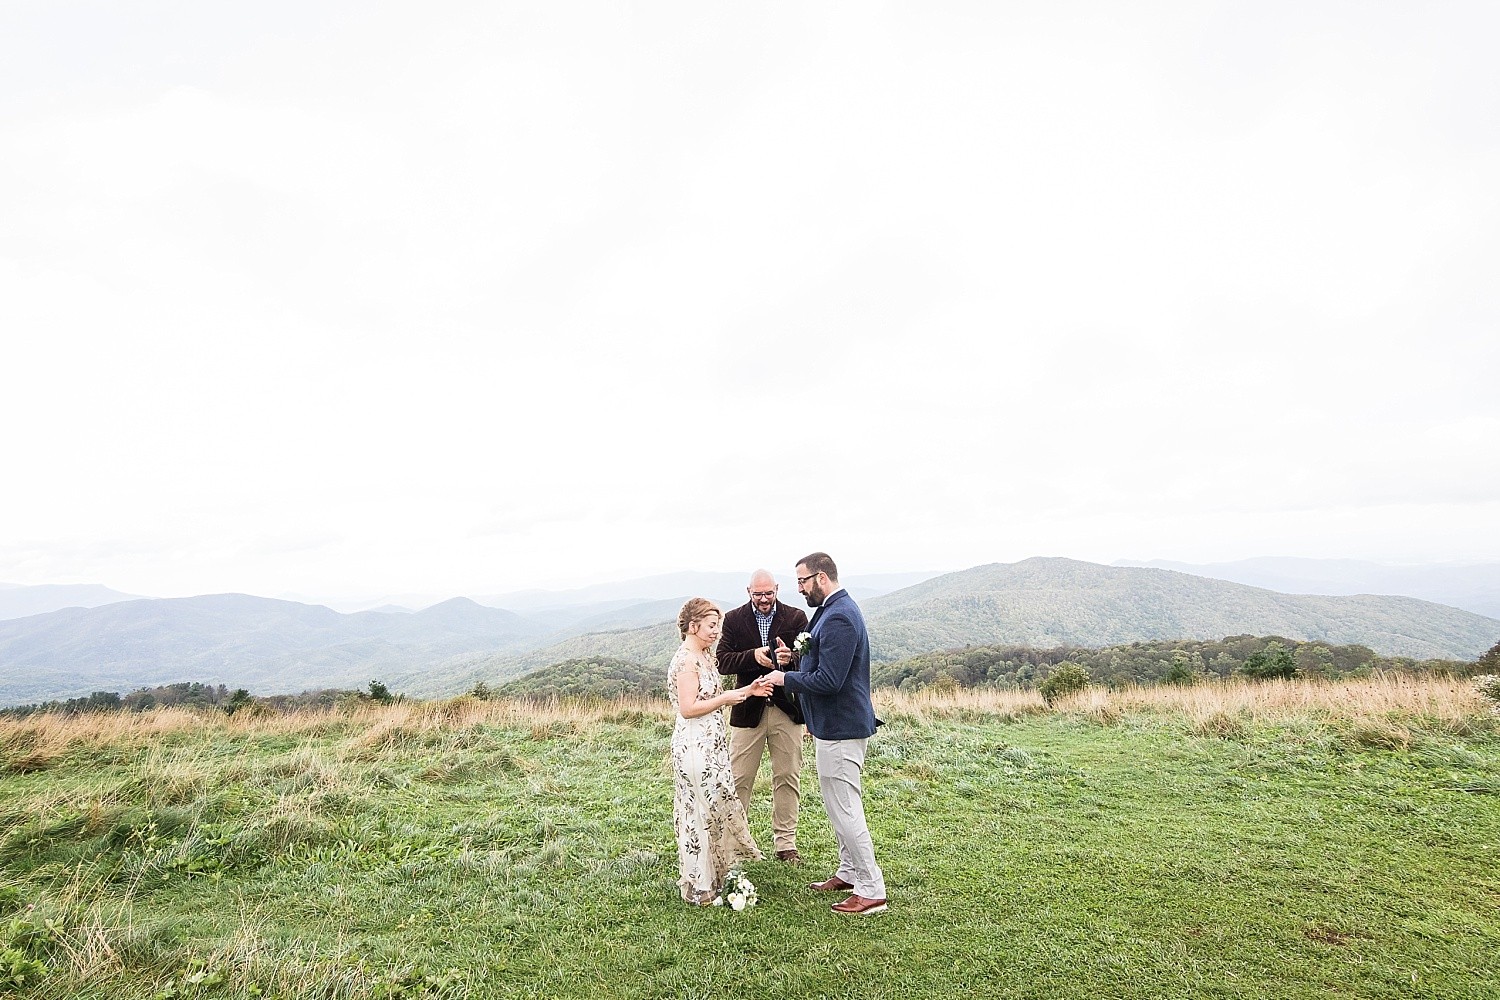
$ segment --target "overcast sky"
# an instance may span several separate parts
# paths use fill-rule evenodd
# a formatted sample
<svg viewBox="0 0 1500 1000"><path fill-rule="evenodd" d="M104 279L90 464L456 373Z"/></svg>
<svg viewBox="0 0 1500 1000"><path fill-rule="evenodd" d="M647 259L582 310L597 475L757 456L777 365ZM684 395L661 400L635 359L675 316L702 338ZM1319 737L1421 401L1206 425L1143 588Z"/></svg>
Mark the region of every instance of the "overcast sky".
<svg viewBox="0 0 1500 1000"><path fill-rule="evenodd" d="M1203 561L1274 555L1425 561L1500 560L1500 184L1500 7L1491 2L999 3L384 3L8 0L0 8L0 469L0 582L95 583L158 597L233 590L264 594L492 593L682 570L788 569L796 556L826 548L850 574L948 569L1035 556Z"/></svg>

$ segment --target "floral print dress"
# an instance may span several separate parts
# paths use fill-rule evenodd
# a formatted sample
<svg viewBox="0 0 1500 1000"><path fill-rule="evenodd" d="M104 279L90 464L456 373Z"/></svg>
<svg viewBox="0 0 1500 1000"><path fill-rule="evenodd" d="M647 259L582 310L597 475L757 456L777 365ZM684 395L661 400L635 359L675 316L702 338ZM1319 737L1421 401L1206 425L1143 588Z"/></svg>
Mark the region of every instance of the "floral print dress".
<svg viewBox="0 0 1500 1000"><path fill-rule="evenodd" d="M711 653L702 656L684 644L673 657L668 671L668 691L672 706L678 713L671 743L674 775L674 821L679 857L679 885L684 901L701 902L718 894L728 870L741 859L764 857L750 834L742 805L737 797L729 762L729 739L722 711L690 719L681 716L676 686L679 671L696 672L699 698L715 698L723 688Z"/></svg>

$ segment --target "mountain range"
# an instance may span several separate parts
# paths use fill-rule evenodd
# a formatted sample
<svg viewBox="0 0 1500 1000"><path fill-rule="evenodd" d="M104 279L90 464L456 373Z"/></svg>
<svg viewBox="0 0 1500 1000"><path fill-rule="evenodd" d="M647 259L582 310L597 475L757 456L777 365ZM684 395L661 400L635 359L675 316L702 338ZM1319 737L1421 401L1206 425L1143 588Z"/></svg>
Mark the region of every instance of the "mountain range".
<svg viewBox="0 0 1500 1000"><path fill-rule="evenodd" d="M66 608L92 608L114 603L140 599L135 595L125 594L103 586L91 584L23 586L0 584L0 620L28 617Z"/></svg>
<svg viewBox="0 0 1500 1000"><path fill-rule="evenodd" d="M243 687L258 693L286 693L322 687L362 687L377 676L399 684L458 654L528 647L550 633L513 612L483 606L458 597L415 614L394 614L372 611L344 615L321 606L232 594L184 598L120 602L92 609L72 608L0 623L0 704L22 703L189 680Z"/></svg>
<svg viewBox="0 0 1500 1000"><path fill-rule="evenodd" d="M321 605L236 594L166 599L136 599L101 587L0 587L0 600L12 598L9 608L46 607L47 612L0 620L0 705L77 697L97 690L128 691L139 687L188 680L246 688L257 694L288 693L323 687L364 687L372 678L412 694L452 694L455 671L478 658L524 652L570 640L589 645L588 634L672 621L688 596L707 595L726 608L745 602L745 573L682 573L564 591L532 591L499 598L514 598L525 614L458 597L415 612L392 605L344 614ZM914 573L852 578L851 591L869 597L933 574Z"/></svg>
<svg viewBox="0 0 1500 1000"><path fill-rule="evenodd" d="M875 656L892 660L928 651L977 643L1003 642L1039 646L1070 644L1093 646L1167 638L1217 639L1236 634L1277 635L1294 639L1363 644L1385 655L1473 660L1500 637L1500 620L1409 597L1362 595L1338 596L1294 595L1164 569L1115 567L1066 559L1033 558L1012 564L993 564L949 574L865 603Z"/></svg>
<svg viewBox="0 0 1500 1000"><path fill-rule="evenodd" d="M1073 644L1095 647L1156 639L1218 639L1237 634L1276 635L1291 639L1363 644L1384 655L1473 660L1500 638L1500 621L1457 609L1405 597L1292 595L1161 569L1106 566L1061 558L1034 558L1011 564L992 564L945 575L861 602L871 632L872 658L883 663L935 650L994 643L1046 646ZM413 693L436 695L466 689L474 683L503 681L562 661L605 657L636 662L666 662L679 641L674 625L666 624L570 637L558 643L521 652L501 653L451 664L449 674L421 677Z"/></svg>
<svg viewBox="0 0 1500 1000"><path fill-rule="evenodd" d="M345 615L322 606L240 595L129 601L0 621L0 704L17 704L187 680L247 688L258 695L324 687L363 687L371 678L416 696L456 694L479 681L494 683L564 660L593 657L664 663L679 641L673 621L682 597L635 600L592 589L571 604L538 598L525 615L458 597L418 612L364 611ZM1217 638L1244 633L1362 644L1386 655L1473 660L1500 638L1500 620L1410 597L1294 595L1160 568L1112 567L1066 559L1034 558L1011 564L991 564L939 576L860 600L871 630L873 656L886 662L932 650L989 643L1106 645L1163 638ZM739 592L717 595L725 607L744 602L743 575L731 576ZM850 588L857 597L879 587Z"/></svg>
<svg viewBox="0 0 1500 1000"><path fill-rule="evenodd" d="M1114 565L1162 568L1294 594L1340 595L1372 594L1408 596L1454 607L1494 618L1500 618L1500 563L1396 565L1354 560L1263 557L1231 562L1200 564L1155 560L1147 562L1118 562Z"/></svg>

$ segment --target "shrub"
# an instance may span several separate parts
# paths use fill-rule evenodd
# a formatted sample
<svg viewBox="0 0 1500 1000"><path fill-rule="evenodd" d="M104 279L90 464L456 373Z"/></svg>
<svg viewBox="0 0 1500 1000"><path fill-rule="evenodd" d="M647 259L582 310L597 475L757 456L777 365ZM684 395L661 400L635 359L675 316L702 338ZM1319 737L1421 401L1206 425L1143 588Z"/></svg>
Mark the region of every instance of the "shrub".
<svg viewBox="0 0 1500 1000"><path fill-rule="evenodd" d="M1054 668L1038 687L1038 691L1049 706L1061 697L1081 691L1088 685L1090 678L1088 672L1079 664L1068 661L1064 661Z"/></svg>
<svg viewBox="0 0 1500 1000"><path fill-rule="evenodd" d="M1172 660L1162 678L1165 683L1180 686L1190 686L1196 683L1206 672L1201 655L1196 653L1190 654L1182 650L1175 650L1172 655Z"/></svg>
<svg viewBox="0 0 1500 1000"><path fill-rule="evenodd" d="M39 924L31 919L29 906L26 915L13 918L0 928L0 993L22 990L45 978L50 970L36 955L56 941L57 927L49 920Z"/></svg>
<svg viewBox="0 0 1500 1000"><path fill-rule="evenodd" d="M14 948L4 948L0 953L0 991L8 992L25 988L39 981L47 975L48 969L42 962L31 958L21 951Z"/></svg>
<svg viewBox="0 0 1500 1000"><path fill-rule="evenodd" d="M959 683L954 677L946 673L941 673L927 686L927 690L937 694L948 695L956 693L959 689Z"/></svg>
<svg viewBox="0 0 1500 1000"><path fill-rule="evenodd" d="M232 715L239 710L253 704L253 698L245 688L235 690L229 698L221 707L225 714Z"/></svg>
<svg viewBox="0 0 1500 1000"><path fill-rule="evenodd" d="M1293 654L1278 642L1272 641L1262 650L1250 654L1241 669L1244 674L1255 679L1290 679L1298 673Z"/></svg>

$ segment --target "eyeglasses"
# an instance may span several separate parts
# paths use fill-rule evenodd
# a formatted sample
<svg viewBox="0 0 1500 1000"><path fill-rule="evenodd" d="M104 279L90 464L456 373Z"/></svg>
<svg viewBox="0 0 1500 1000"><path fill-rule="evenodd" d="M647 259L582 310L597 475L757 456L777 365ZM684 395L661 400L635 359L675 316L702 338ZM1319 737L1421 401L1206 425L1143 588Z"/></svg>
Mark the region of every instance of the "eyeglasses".
<svg viewBox="0 0 1500 1000"><path fill-rule="evenodd" d="M804 577L796 577L797 583L799 587L808 581L818 576L821 571L819 571Z"/></svg>
<svg viewBox="0 0 1500 1000"><path fill-rule="evenodd" d="M750 591L749 593L752 598L767 598L776 596L776 591Z"/></svg>

